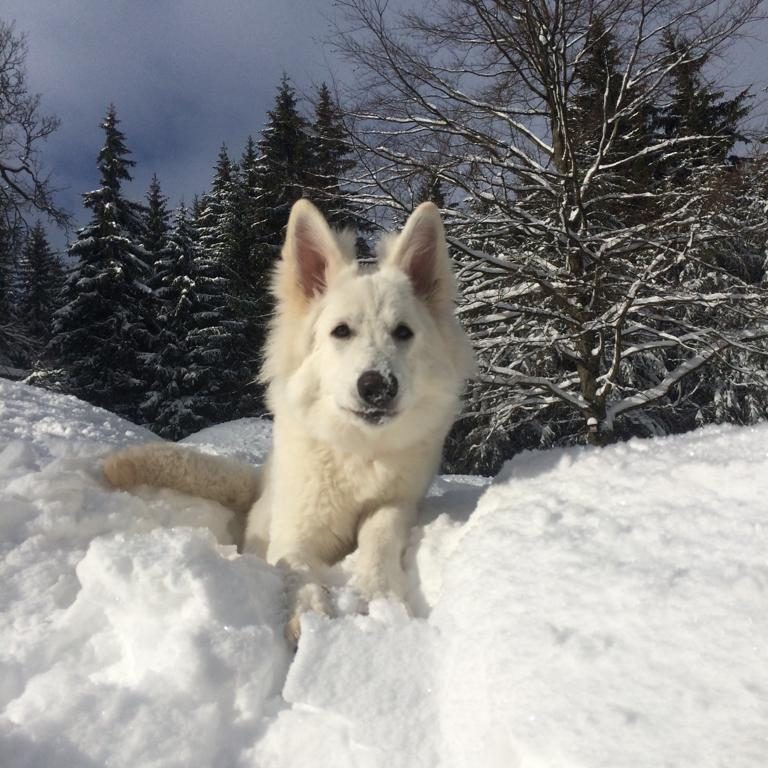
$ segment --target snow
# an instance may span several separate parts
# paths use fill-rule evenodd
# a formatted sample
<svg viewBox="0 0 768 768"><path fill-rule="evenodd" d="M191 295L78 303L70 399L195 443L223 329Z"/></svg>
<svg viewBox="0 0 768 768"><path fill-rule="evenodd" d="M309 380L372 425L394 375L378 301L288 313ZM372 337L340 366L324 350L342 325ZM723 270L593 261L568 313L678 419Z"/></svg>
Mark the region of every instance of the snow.
<svg viewBox="0 0 768 768"><path fill-rule="evenodd" d="M271 438L271 422L257 418L245 418L237 421L234 429L231 422L212 426L179 441L191 446L200 451L226 456L260 465L265 461L270 448Z"/></svg>
<svg viewBox="0 0 768 768"><path fill-rule="evenodd" d="M337 618L307 616L297 654L292 656L282 637L282 584L278 573L253 555L238 556L226 531L232 516L217 505L164 490L112 491L101 480L97 458L114 447L156 438L138 427L72 398L0 380L0 759L3 768L183 767L486 768L661 768L764 768L768 763L768 545L768 426L709 428L683 436L626 443L604 449L557 450L519 455L496 478L438 477L406 554L412 616L396 603L376 601L363 616L346 581L347 563L336 569ZM201 431L186 441L204 450L262 461L269 443L269 423L248 419Z"/></svg>

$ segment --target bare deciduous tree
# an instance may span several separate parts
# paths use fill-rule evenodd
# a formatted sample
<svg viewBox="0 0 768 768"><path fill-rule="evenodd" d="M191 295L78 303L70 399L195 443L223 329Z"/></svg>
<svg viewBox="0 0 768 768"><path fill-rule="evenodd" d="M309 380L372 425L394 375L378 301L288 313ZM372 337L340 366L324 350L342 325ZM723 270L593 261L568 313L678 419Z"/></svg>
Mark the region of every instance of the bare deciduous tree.
<svg viewBox="0 0 768 768"><path fill-rule="evenodd" d="M736 139L705 112L692 131L683 120L675 130L660 130L656 115L673 116L681 75L722 54L760 10L761 0L489 0L448 0L427 4L423 13L391 12L384 0L338 0L346 19L337 37L341 50L357 64L356 82L347 95L349 127L357 138L363 175L358 181L361 199L372 205L408 210L414 189L429 175L439 179L453 195L447 211L454 252L461 263L465 303L461 310L482 360L482 374L469 405L469 417L484 422L476 445L556 406L592 442L611 440L619 421L656 402L682 397L680 383L713 361L727 362L731 349L762 355L768 331L767 298L761 275L721 258L740 222L716 215L725 177L735 172L725 166L725 151ZM730 127L743 115L746 93L729 100ZM554 425L540 420L541 443Z"/></svg>
<svg viewBox="0 0 768 768"><path fill-rule="evenodd" d="M66 216L55 203L49 178L42 172L39 155L40 144L58 128L59 120L40 113L40 96L30 93L25 66L27 51L25 38L16 32L13 25L0 20L0 214L3 218L2 224L9 232L20 220L25 220L31 210L45 213L59 225L66 223Z"/></svg>

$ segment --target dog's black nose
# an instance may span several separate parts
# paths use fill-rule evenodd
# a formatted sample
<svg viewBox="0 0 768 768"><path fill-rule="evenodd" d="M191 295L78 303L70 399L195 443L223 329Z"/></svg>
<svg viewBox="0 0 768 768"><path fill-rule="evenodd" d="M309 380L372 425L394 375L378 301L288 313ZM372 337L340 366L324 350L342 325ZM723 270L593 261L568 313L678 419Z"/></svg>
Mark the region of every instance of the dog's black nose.
<svg viewBox="0 0 768 768"><path fill-rule="evenodd" d="M360 398L368 405L378 408L385 408L389 406L396 396L398 391L398 386L397 379L391 374L387 377L375 370L370 370L362 373L357 382L357 387Z"/></svg>

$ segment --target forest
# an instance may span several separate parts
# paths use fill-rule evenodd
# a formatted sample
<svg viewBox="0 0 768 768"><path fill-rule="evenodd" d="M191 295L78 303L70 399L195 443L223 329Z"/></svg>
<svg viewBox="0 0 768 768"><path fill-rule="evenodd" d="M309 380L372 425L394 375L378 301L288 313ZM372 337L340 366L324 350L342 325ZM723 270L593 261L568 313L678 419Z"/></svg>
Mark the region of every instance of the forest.
<svg viewBox="0 0 768 768"><path fill-rule="evenodd" d="M9 21L0 24L0 374L79 397L176 441L208 425L266 411L256 375L270 308L269 283L291 204L303 196L314 201L334 226L357 229L360 258L370 259L379 230L397 228L418 203L430 199L441 207L460 284L459 316L472 338L479 364L447 448L446 465L450 471L490 473L520 450L683 432L708 423L754 424L768 416L768 130L759 122L759 88L733 90L716 64L758 15L760 2L748 0L722 5L699 0L554 2L550 0L452 0L400 14L380 0L344 0L335 39L338 55L355 65L355 82L324 84L302 99L287 74L276 86L273 104L258 135L244 135L242 151L221 146L206 193L171 203L155 176L143 200L128 199L125 189L135 165L115 105L105 105L102 147L94 147L98 185L82 197L90 221L72 234L66 253L54 253L49 234L67 221L46 174L44 142L59 126L26 83L27 40Z"/></svg>

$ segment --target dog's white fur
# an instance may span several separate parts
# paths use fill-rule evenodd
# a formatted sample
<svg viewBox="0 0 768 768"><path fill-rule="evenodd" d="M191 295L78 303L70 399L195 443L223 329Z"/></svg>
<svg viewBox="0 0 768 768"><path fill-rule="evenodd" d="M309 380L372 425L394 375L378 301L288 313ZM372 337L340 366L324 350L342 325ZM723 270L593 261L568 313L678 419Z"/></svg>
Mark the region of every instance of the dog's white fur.
<svg viewBox="0 0 768 768"><path fill-rule="evenodd" d="M471 348L454 315L455 286L439 213L431 202L417 207L398 237L386 236L380 244L376 271L359 266L354 254L354 239L349 233L333 234L321 214L307 200L294 204L273 288L277 308L269 335L261 377L268 385L268 402L274 417L273 450L260 476L247 466L162 444L128 449L106 458L105 475L115 487L127 488L140 484L166 486L211 499L248 514L243 548L287 569L292 599L288 635L298 639L300 615L309 609L329 613L322 570L358 547L354 584L366 600L385 595L404 599L405 583L401 557L419 503L437 469L444 440L454 418L463 386L473 367ZM374 413L359 391L358 380L368 370L397 383L397 394L384 413ZM414 335L400 340L392 332L403 323ZM345 339L331 333L344 323L351 332Z"/></svg>

